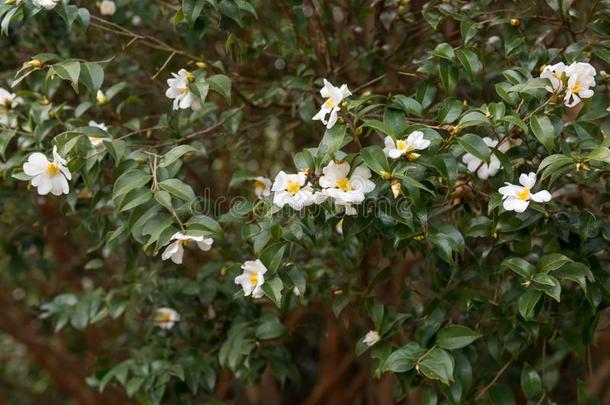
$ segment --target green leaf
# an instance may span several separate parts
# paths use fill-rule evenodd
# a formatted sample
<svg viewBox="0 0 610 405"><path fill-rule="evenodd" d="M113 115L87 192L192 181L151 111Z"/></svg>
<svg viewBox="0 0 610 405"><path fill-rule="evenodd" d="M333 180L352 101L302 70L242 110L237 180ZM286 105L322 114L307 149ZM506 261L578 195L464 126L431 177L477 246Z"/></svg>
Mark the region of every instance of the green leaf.
<svg viewBox="0 0 610 405"><path fill-rule="evenodd" d="M381 175L384 173L389 174L390 169L388 161L382 148L376 145L373 145L368 147L364 148L360 151L360 155L365 164L373 171Z"/></svg>
<svg viewBox="0 0 610 405"><path fill-rule="evenodd" d="M458 123L459 126L463 128L474 126L487 126L491 125L489 119L482 113L478 111L471 110L464 114Z"/></svg>
<svg viewBox="0 0 610 405"><path fill-rule="evenodd" d="M587 159L601 162L608 163L610 164L610 150L608 147L604 146L599 146L592 151L588 154L584 156L586 160Z"/></svg>
<svg viewBox="0 0 610 405"><path fill-rule="evenodd" d="M91 62L86 62L81 64L80 82L84 84L88 89L93 96L95 96L102 85L104 80L104 70L99 64Z"/></svg>
<svg viewBox="0 0 610 405"><path fill-rule="evenodd" d="M436 342L439 347L450 350L460 349L470 344L482 336L468 327L460 325L451 325L441 329L437 334Z"/></svg>
<svg viewBox="0 0 610 405"><path fill-rule="evenodd" d="M542 273L537 273L533 278L534 283L533 285L537 290L542 291L547 295L554 299L558 302L560 302L561 289L561 285L558 280L554 277L550 275Z"/></svg>
<svg viewBox="0 0 610 405"><path fill-rule="evenodd" d="M267 281L261 287L266 296L273 301L278 308L281 307L282 297L281 292L284 286L282 281L278 276L272 279Z"/></svg>
<svg viewBox="0 0 610 405"><path fill-rule="evenodd" d="M463 104L461 101L451 98L449 98L444 100L439 109L438 114L439 121L444 124L450 124L456 121L462 113L463 109Z"/></svg>
<svg viewBox="0 0 610 405"><path fill-rule="evenodd" d="M162 189L168 192L174 196L186 202L193 202L195 199L195 195L190 185L189 185L178 179L167 179L157 184Z"/></svg>
<svg viewBox="0 0 610 405"><path fill-rule="evenodd" d="M142 189L135 189L126 194L118 208L120 212L124 212L130 210L139 206L149 201L153 196L152 192L147 188Z"/></svg>
<svg viewBox="0 0 610 405"><path fill-rule="evenodd" d="M530 319L533 314L536 305L542 296L542 292L536 289L532 288L528 288L525 293L520 296L518 300L518 306L519 312L524 319Z"/></svg>
<svg viewBox="0 0 610 405"><path fill-rule="evenodd" d="M206 101L210 86L209 83L204 80L198 80L188 85L188 87L199 102L200 105L203 105Z"/></svg>
<svg viewBox="0 0 610 405"><path fill-rule="evenodd" d="M120 176L115 182L113 188L113 193L112 198L115 199L120 196L125 194L134 189L142 187L148 183L152 179L151 175L140 170L135 169L131 169Z"/></svg>
<svg viewBox="0 0 610 405"><path fill-rule="evenodd" d="M221 236L223 232L221 227L219 223L214 219L206 215L201 214L192 216L190 220L185 224L187 230L192 231L196 231L217 236Z"/></svg>
<svg viewBox="0 0 610 405"><path fill-rule="evenodd" d="M409 342L404 346L392 352L387 358L382 369L385 371L391 371L395 373L405 372L410 370L415 367L415 365L420 357L427 351L416 342Z"/></svg>
<svg viewBox="0 0 610 405"><path fill-rule="evenodd" d="M76 61L67 61L53 65L53 69L59 77L72 83L75 90L78 91L78 82L80 74L81 68L80 62Z"/></svg>
<svg viewBox="0 0 610 405"><path fill-rule="evenodd" d="M165 154L159 163L158 167L162 168L170 165L183 156L188 153L198 153L198 150L193 147L189 145L181 145L175 147Z"/></svg>
<svg viewBox="0 0 610 405"><path fill-rule="evenodd" d="M537 267L540 272L547 273L556 270L560 268L565 264L573 261L573 260L560 253L553 253L542 256L537 263Z"/></svg>
<svg viewBox="0 0 610 405"><path fill-rule="evenodd" d="M517 84L512 86L507 89L510 92L517 92L522 93L531 94L536 91L546 88L549 84L547 79L535 78L527 81L528 82Z"/></svg>
<svg viewBox="0 0 610 405"><path fill-rule="evenodd" d="M192 27L194 22L200 15L203 8L205 4L205 0L182 0L182 12L184 17L188 24Z"/></svg>
<svg viewBox="0 0 610 405"><path fill-rule="evenodd" d="M473 82L476 80L476 77L480 72L482 68L482 65L476 53L468 49L459 49L456 53L457 58L463 66L470 81Z"/></svg>
<svg viewBox="0 0 610 405"><path fill-rule="evenodd" d="M491 151L485 143L482 138L477 135L469 133L462 136L456 139L459 145L463 148L469 153L486 162L489 162Z"/></svg>
<svg viewBox="0 0 610 405"><path fill-rule="evenodd" d="M441 61L438 66L438 74L440 78L442 86L446 94L453 94L458 82L459 73L456 67L450 62L445 61Z"/></svg>
<svg viewBox="0 0 610 405"><path fill-rule="evenodd" d="M372 128L386 135L388 135L395 139L397 138L397 135L394 130L384 123L378 120L370 119L369 120L365 120L362 126Z"/></svg>
<svg viewBox="0 0 610 405"><path fill-rule="evenodd" d="M335 153L340 149L343 144L345 138L346 130L346 126L344 125L338 124L329 129L326 130L322 139L320 143L319 148L320 153L329 155L334 158Z"/></svg>
<svg viewBox="0 0 610 405"><path fill-rule="evenodd" d="M594 279L589 269L585 264L578 262L572 262L564 265L553 273L556 278L565 279L573 281L579 284L579 285L586 293L587 289L587 279L592 280Z"/></svg>
<svg viewBox="0 0 610 405"><path fill-rule="evenodd" d="M531 118L530 126L534 135L538 140L545 148L549 153L552 153L554 145L555 139L555 131L553 125L548 117L541 115L536 115Z"/></svg>
<svg viewBox="0 0 610 405"><path fill-rule="evenodd" d="M171 196L168 192L161 190L159 190L153 194L156 201L164 207L168 209L172 209L172 203Z"/></svg>
<svg viewBox="0 0 610 405"><path fill-rule="evenodd" d="M455 53L453 47L447 43L442 43L438 45L435 48L432 52L433 55L447 60L451 62L455 59Z"/></svg>
<svg viewBox="0 0 610 405"><path fill-rule="evenodd" d="M460 24L460 30L463 42L466 46L472 39L476 34L479 28L479 24L469 19L463 19Z"/></svg>
<svg viewBox="0 0 610 405"><path fill-rule="evenodd" d="M418 364L418 369L422 374L431 379L439 380L447 385L453 380L454 360L452 356L446 351L440 348L436 348L431 350L428 354L423 357Z"/></svg>
<svg viewBox="0 0 610 405"><path fill-rule="evenodd" d="M533 400L539 398L542 393L542 381L540 376L536 370L532 367L529 364L525 363L522 370L521 375L521 387L523 392L527 398Z"/></svg>
<svg viewBox="0 0 610 405"><path fill-rule="evenodd" d="M259 321L260 323L255 330L255 335L257 339L265 340L270 339L275 339L280 337L286 332L286 328L279 320L276 316L271 315L267 314L262 317Z"/></svg>
<svg viewBox="0 0 610 405"><path fill-rule="evenodd" d="M407 115L413 115L419 117L421 117L423 113L423 108L420 102L410 97L402 95L396 95L392 100L395 104L399 106L404 110Z"/></svg>
<svg viewBox="0 0 610 405"><path fill-rule="evenodd" d="M500 270L509 269L523 277L528 279L532 277L536 272L536 268L532 264L525 260L521 258L517 257L512 257L504 260L500 266Z"/></svg>
<svg viewBox="0 0 610 405"><path fill-rule="evenodd" d="M231 103L231 81L229 77L225 75L220 74L216 74L207 78L206 80L209 85L210 89L220 94L225 97L227 103Z"/></svg>
<svg viewBox="0 0 610 405"><path fill-rule="evenodd" d="M240 12L240 8L234 0L222 0L219 5L219 9L222 14L230 18L234 21L242 28L242 21Z"/></svg>

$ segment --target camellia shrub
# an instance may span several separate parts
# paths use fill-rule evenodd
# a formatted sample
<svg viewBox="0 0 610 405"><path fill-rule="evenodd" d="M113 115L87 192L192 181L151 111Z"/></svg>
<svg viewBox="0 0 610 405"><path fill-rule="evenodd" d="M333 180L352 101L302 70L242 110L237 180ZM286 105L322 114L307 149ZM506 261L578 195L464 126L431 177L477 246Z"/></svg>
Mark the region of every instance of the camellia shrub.
<svg viewBox="0 0 610 405"><path fill-rule="evenodd" d="M315 0L6 0L0 7L0 263L3 347L9 354L0 375L15 388L1 395L22 404L39 395L59 401L70 397L78 403L287 403L452 403L592 403L610 401L602 342L610 299L609 113L610 1Z"/></svg>

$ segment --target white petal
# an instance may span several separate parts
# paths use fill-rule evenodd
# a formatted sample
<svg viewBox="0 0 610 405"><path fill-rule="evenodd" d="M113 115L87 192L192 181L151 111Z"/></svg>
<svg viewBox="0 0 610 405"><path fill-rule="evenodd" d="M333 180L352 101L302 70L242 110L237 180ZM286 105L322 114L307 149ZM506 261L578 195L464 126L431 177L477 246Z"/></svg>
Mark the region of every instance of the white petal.
<svg viewBox="0 0 610 405"><path fill-rule="evenodd" d="M31 154L28 158L27 162L23 166L23 170L25 174L32 177L42 173L45 171L49 163L45 155L39 152L36 152Z"/></svg>
<svg viewBox="0 0 610 405"><path fill-rule="evenodd" d="M164 251L161 256L162 260L166 260L168 259L176 253L180 244L180 242L174 242L170 244L169 244Z"/></svg>
<svg viewBox="0 0 610 405"><path fill-rule="evenodd" d="M326 124L327 129L331 129L335 124L337 121L337 109L335 108L330 112L330 116L327 125Z"/></svg>
<svg viewBox="0 0 610 405"><path fill-rule="evenodd" d="M211 238L206 238L199 242L197 242L197 244L200 250L205 251L209 251L211 248L213 243L213 239Z"/></svg>
<svg viewBox="0 0 610 405"><path fill-rule="evenodd" d="M398 149L390 149L388 152L388 157L395 159L399 158L403 153L404 152Z"/></svg>
<svg viewBox="0 0 610 405"><path fill-rule="evenodd" d="M509 197L504 200L503 205L504 209L508 211L514 211L518 213L521 213L526 210L529 204L529 201L524 201L517 198L511 197Z"/></svg>
<svg viewBox="0 0 610 405"><path fill-rule="evenodd" d="M542 191L532 194L531 194L530 198L534 201L539 202L547 202L551 200L551 194L546 190L542 190Z"/></svg>
<svg viewBox="0 0 610 405"><path fill-rule="evenodd" d="M521 174L519 178L519 183L523 186L529 188L535 187L534 186L536 182L536 175L534 172L530 172L530 173L526 175L525 173Z"/></svg>

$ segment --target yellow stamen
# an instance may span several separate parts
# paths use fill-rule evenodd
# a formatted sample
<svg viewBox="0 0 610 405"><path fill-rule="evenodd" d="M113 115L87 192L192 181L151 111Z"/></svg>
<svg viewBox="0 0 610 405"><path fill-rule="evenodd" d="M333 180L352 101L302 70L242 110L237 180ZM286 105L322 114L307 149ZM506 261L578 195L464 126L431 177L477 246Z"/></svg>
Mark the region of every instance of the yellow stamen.
<svg viewBox="0 0 610 405"><path fill-rule="evenodd" d="M183 88L179 88L179 92L183 94L187 93L189 91L187 87L181 87Z"/></svg>
<svg viewBox="0 0 610 405"><path fill-rule="evenodd" d="M580 86L580 85L577 81L572 88L573 89L571 89L573 93L579 93L581 89Z"/></svg>
<svg viewBox="0 0 610 405"><path fill-rule="evenodd" d="M396 143L398 149L402 151L408 152L412 150L413 149L411 145L405 140L397 140Z"/></svg>
<svg viewBox="0 0 610 405"><path fill-rule="evenodd" d="M264 183L260 181L256 181L255 184L255 189L258 190L262 190L260 189L264 190L265 189L265 185Z"/></svg>
<svg viewBox="0 0 610 405"><path fill-rule="evenodd" d="M171 316L169 312L162 312L161 314L160 312L159 321L162 322L167 322L171 321Z"/></svg>
<svg viewBox="0 0 610 405"><path fill-rule="evenodd" d="M53 162L54 163L49 163L46 170L48 175L51 176L55 176L55 175L59 174L60 170L59 166L57 163Z"/></svg>
<svg viewBox="0 0 610 405"><path fill-rule="evenodd" d="M529 199L530 195L530 190L528 187L524 187L521 191L517 192L516 195L519 200L526 201Z"/></svg>
<svg viewBox="0 0 610 405"><path fill-rule="evenodd" d="M195 77L193 73L189 72L187 72L186 75L186 77L189 83L192 83L195 79Z"/></svg>
<svg viewBox="0 0 610 405"><path fill-rule="evenodd" d="M250 277L250 283L254 285L256 285L258 282L258 274L251 274Z"/></svg>
<svg viewBox="0 0 610 405"><path fill-rule="evenodd" d="M329 99L325 100L327 101L322 105L325 107L330 109L335 108L336 105L333 100L329 98Z"/></svg>
<svg viewBox="0 0 610 405"><path fill-rule="evenodd" d="M286 190L292 194L293 196L298 193L301 187L301 185L297 182L291 182L293 181L289 182L286 188Z"/></svg>
<svg viewBox="0 0 610 405"><path fill-rule="evenodd" d="M408 160L415 160L421 156L420 154L416 153L408 153L406 156Z"/></svg>
<svg viewBox="0 0 610 405"><path fill-rule="evenodd" d="M336 182L336 186L343 191L348 191L352 190L352 189L351 185L348 179L344 177L345 178L338 179Z"/></svg>
<svg viewBox="0 0 610 405"><path fill-rule="evenodd" d="M191 241L192 240L186 239L182 240L180 240L180 244L185 247L189 245Z"/></svg>

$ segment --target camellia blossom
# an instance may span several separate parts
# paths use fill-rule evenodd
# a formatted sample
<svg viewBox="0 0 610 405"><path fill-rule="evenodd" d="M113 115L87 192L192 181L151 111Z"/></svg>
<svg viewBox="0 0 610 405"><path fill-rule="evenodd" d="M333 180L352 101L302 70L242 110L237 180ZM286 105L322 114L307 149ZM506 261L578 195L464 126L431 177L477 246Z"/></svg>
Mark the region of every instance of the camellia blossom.
<svg viewBox="0 0 610 405"><path fill-rule="evenodd" d="M18 106L22 101L22 99L18 97L13 93L11 93L3 88L0 88L0 125L8 126L12 128L17 127L17 116L10 113L10 110Z"/></svg>
<svg viewBox="0 0 610 405"><path fill-rule="evenodd" d="M92 136L88 136L88 138L92 146L96 147L102 144L104 138L100 137ZM104 131L108 131L108 130L107 126L103 123L98 123L92 120L87 124L91 127L95 127L100 129Z"/></svg>
<svg viewBox="0 0 610 405"><path fill-rule="evenodd" d="M268 270L264 264L258 259L257 260L244 262L241 267L243 271L243 273L234 279L235 284L241 285L245 296L251 296L254 298L259 298L263 297L264 293L261 286L264 284L264 275Z"/></svg>
<svg viewBox="0 0 610 405"><path fill-rule="evenodd" d="M180 232L176 232L170 239L175 241L167 246L162 255L162 260L166 260L170 258L176 264L182 264L183 260L184 248L193 242L195 242L201 251L208 251L211 249L213 242L213 238L206 238L203 236L196 236L184 234Z"/></svg>
<svg viewBox="0 0 610 405"><path fill-rule="evenodd" d="M551 200L551 195L546 189L532 194L531 189L535 186L536 180L536 175L533 171L528 174L521 174L519 178L519 182L521 186L516 185L506 182L506 186L502 187L498 190L502 195L504 209L508 211L514 211L518 213L521 213L525 211L529 205L530 200L537 202L547 202Z"/></svg>
<svg viewBox="0 0 610 405"><path fill-rule="evenodd" d="M321 96L327 100L322 105L319 112L311 120L321 120L326 125L327 129L333 128L337 120L337 114L340 109L341 102L352 94L349 90L346 84L344 84L339 88L334 86L324 78L324 85L320 92ZM331 114L327 122L326 118L327 114Z"/></svg>
<svg viewBox="0 0 610 405"><path fill-rule="evenodd" d="M37 7L47 9L45 10L50 10L56 7L60 0L32 0L33 5Z"/></svg>
<svg viewBox="0 0 610 405"><path fill-rule="evenodd" d="M590 88L595 86L595 80L596 70L591 64L577 62L573 63L565 69L565 73L568 78L564 102L567 107L572 107L576 105L584 98L589 98L593 96L594 92Z"/></svg>
<svg viewBox="0 0 610 405"><path fill-rule="evenodd" d="M474 173L476 171L477 176L482 180L486 180L487 178L495 176L502 167L502 165L500 161L493 152L490 156L490 160L489 164L483 161L470 153L466 153L462 158L463 163L466 164L469 171ZM485 144L491 148L495 148L498 144L498 140L494 140L488 137L481 138ZM506 152L511 146L510 141L505 141L497 148L501 152Z"/></svg>
<svg viewBox="0 0 610 405"><path fill-rule="evenodd" d="M165 307L155 309L154 320L155 324L162 329L167 330L171 329L175 324L175 323L180 321L180 315L173 309Z"/></svg>
<svg viewBox="0 0 610 405"><path fill-rule="evenodd" d="M357 167L349 178L350 168L349 163L345 162L338 163L331 161L327 166L323 168L323 174L319 180L319 184L323 188L322 195L333 198L336 206L343 207L347 215L354 215L358 212L352 206L352 204L359 204L363 202L365 198L365 194L373 191L375 187L375 183L370 180L371 176L370 170L363 165Z"/></svg>
<svg viewBox="0 0 610 405"><path fill-rule="evenodd" d="M313 204L313 191L310 183L307 182L307 176L303 171L296 174L287 174L283 171L280 171L276 177L271 189L274 193L273 203L277 206L281 208L287 204L295 210L300 210L307 206Z"/></svg>
<svg viewBox="0 0 610 405"><path fill-rule="evenodd" d="M189 89L188 85L193 82L195 78L193 74L184 69L180 69L178 73L172 73L173 78L168 79L167 83L169 87L166 92L166 96L171 99L173 99L173 110L192 108L195 109L199 109L199 103L194 94Z"/></svg>
<svg viewBox="0 0 610 405"><path fill-rule="evenodd" d="M31 178L31 185L37 188L37 192L41 195L46 195L50 192L56 196L69 193L69 186L68 182L72 177L70 172L66 166L67 162L57 152L57 147L53 146L53 161L49 161L45 155L39 152L32 153L28 158L27 162L23 166L24 173Z"/></svg>
<svg viewBox="0 0 610 405"><path fill-rule="evenodd" d="M560 92L563 88L563 75L566 69L566 65L562 62L552 65L547 65L543 70L540 75L541 78L546 78L551 82L551 86L546 86L545 89L550 92Z"/></svg>
<svg viewBox="0 0 610 405"><path fill-rule="evenodd" d="M116 11L117 8L115 2L111 0L103 0L99 5L100 13L103 15L114 15Z"/></svg>
<svg viewBox="0 0 610 405"><path fill-rule="evenodd" d="M258 176L253 179L255 183L254 188L255 195L260 199L269 196L271 192L271 188L272 184L271 180L262 176Z"/></svg>
<svg viewBox="0 0 610 405"><path fill-rule="evenodd" d="M393 159L397 159L404 155L410 160L414 160L419 158L420 154L413 152L416 150L423 150L429 147L431 142L424 138L423 132L419 131L414 131L405 139L401 139L394 141L393 137L387 136L385 137L384 142L385 146L384 151L387 156Z"/></svg>
<svg viewBox="0 0 610 405"><path fill-rule="evenodd" d="M381 337L378 332L374 330L370 330L365 336L363 340L363 343L370 347L374 345L381 340Z"/></svg>

